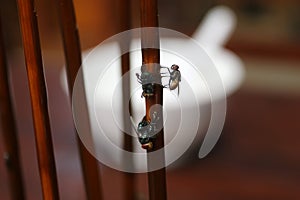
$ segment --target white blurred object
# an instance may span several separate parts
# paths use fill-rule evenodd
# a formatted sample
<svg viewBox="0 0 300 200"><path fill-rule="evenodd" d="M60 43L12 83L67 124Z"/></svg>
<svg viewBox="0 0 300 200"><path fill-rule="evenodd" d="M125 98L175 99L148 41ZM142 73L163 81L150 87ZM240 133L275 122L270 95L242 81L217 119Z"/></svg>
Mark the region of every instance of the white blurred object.
<svg viewBox="0 0 300 200"><path fill-rule="evenodd" d="M161 38L161 47L171 45L175 45L177 49L182 49L192 55L197 57L197 50L190 48L192 42L197 42L205 49L208 55L214 63L223 83L226 95L228 95L235 91L240 85L244 76L244 70L241 60L234 54L223 47L229 37L235 26L236 20L235 16L229 8L222 6L218 6L209 11L202 24L195 32L193 36L194 41L189 41L173 38ZM113 99L115 103L113 109L115 113L122 113L122 98L115 94L112 88L115 88L120 81L120 67L112 67L107 70L106 74L103 78L108 83L106 87L101 89L101 95L92 95L96 91L97 93L96 83L99 78L99 74L101 70L97 64L101 56L108 52L119 52L119 48L117 44L108 44L106 47L93 50L92 56L89 55L89 65L95 66L83 71L87 80L96 80L93 82L90 81L85 83L86 89L88 106L92 107L96 97L96 109L103 109L107 111L103 129L110 130L107 136L112 143L120 147L122 146L123 137L118 127L112 125L118 116L108 117L113 115L108 107ZM195 72L183 67L189 64L177 55L168 52L161 51L161 65L170 67L173 64L178 64L183 75L188 82L188 87L192 87L200 107L210 104L210 93L205 88L205 84L201 78L194 78ZM171 125L178 120L172 113L178 107L178 103L175 97L167 94L164 98L164 104L166 108L167 120L165 124L165 132L170 133L166 136L166 143L170 142L175 136L171 134L178 132L178 127ZM136 124L140 121L145 112L144 101L140 96L141 91L135 93L132 98L132 102L134 113ZM203 140L203 132L211 114L201 110L201 120L196 138L196 143L195 147L199 148L201 144L201 137ZM97 119L95 119L94 113L90 113L90 117L92 129L92 136L97 144L104 147L106 144L104 139L96 133L98 129ZM133 51L130 58L131 66L139 66L142 62L140 52ZM110 159L122 166L121 152L104 149L110 152ZM186 97L180 93L181 109L186 110L193 109L189 103L192 100ZM143 171L146 167L146 157L134 159L137 171ZM140 48L140 40L133 40L130 48ZM166 149L166 160L175 155L174 151ZM191 127L187 122L182 129L187 134L191 131ZM135 144L136 152L144 152L136 139ZM201 68L210 65L203 59L203 63L197 63L197 67ZM185 90L187 84L183 80L180 86L181 93ZM136 77L131 76L131 85L137 85ZM111 66L120 66L120 60L115 60ZM181 133L177 133L181 138L183 145L185 142L185 136ZM64 88L66 89L66 79L64 72L63 79ZM220 98L224 98L221 94L222 88L217 88L216 92L220 91ZM204 77L213 81L216 77ZM90 51L86 51L83 56L86 57Z"/></svg>
<svg viewBox="0 0 300 200"><path fill-rule="evenodd" d="M205 49L217 67L223 80L225 88L226 94L229 95L239 87L244 77L244 73L243 64L241 60L233 53L227 49L223 48L229 39L236 26L237 20L235 15L233 11L229 8L225 6L218 6L213 8L208 12L200 26L197 28L192 37L194 39Z"/></svg>
<svg viewBox="0 0 300 200"><path fill-rule="evenodd" d="M197 41L202 45L206 47L215 48L222 48L226 43L230 37L236 25L236 17L232 10L225 6L219 6L210 10L206 16L201 24L194 33L193 35L193 39Z"/></svg>

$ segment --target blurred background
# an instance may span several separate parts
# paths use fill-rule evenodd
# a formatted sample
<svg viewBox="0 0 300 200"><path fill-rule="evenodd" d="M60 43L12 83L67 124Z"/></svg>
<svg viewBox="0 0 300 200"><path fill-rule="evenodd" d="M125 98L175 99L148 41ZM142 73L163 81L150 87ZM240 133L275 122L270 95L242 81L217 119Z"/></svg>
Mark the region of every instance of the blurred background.
<svg viewBox="0 0 300 200"><path fill-rule="evenodd" d="M300 199L300 37L300 2L296 0L242 0L207 0L159 0L159 25L179 31L191 36L206 13L216 5L226 5L234 11L237 17L237 26L226 47L242 58L246 71L245 79L238 91L228 97L228 112L223 132L214 150L204 159L196 159L181 167L167 171L168 196L170 200L185 199L201 199L205 200L226 199ZM59 74L64 64L64 59L56 6L54 2L36 0L38 20L47 85L52 129L61 199L85 199L75 134L72 128L71 108L60 84ZM14 1L0 0L1 15L11 81L21 154L22 166L28 199L42 199L39 179L28 89L16 5ZM116 0L74 0L82 50L91 48L110 36L120 32L120 22L119 15L121 3ZM122 199L122 173L100 165L102 172L102 179L105 199ZM10 199L4 162L0 162L0 199ZM147 183L145 174L137 174L136 195L139 199L147 199ZM131 9L131 28L139 27L139 0L132 0L130 5ZM0 151L2 156L3 150L0 138Z"/></svg>

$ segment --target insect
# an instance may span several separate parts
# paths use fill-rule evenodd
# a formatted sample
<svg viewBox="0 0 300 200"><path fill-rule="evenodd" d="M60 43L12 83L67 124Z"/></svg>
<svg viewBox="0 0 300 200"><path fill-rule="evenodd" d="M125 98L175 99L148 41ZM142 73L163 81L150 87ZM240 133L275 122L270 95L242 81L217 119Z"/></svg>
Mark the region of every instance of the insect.
<svg viewBox="0 0 300 200"><path fill-rule="evenodd" d="M143 93L142 93L141 97L146 97L153 96L155 92L155 85L161 85L161 74L159 73L153 73L146 71L146 65L142 65L141 70L141 75L137 73L136 72L137 81L141 84L142 84Z"/></svg>
<svg viewBox="0 0 300 200"><path fill-rule="evenodd" d="M139 141L141 144L143 149L147 149L149 150L153 148L153 143L156 137L156 135L158 132L157 121L158 123L159 118L156 113L155 111L152 115L152 119L151 120L147 120L145 116L140 123L138 125L136 130L138 137Z"/></svg>
<svg viewBox="0 0 300 200"><path fill-rule="evenodd" d="M167 87L168 86L170 90L176 90L174 89L178 88L178 96L179 94L179 83L181 80L181 72L179 70L179 66L175 64L174 63L171 67L172 71L167 67L163 67L161 68L166 68L168 70L169 74L169 76L162 76L165 77L170 77L169 80L169 81L168 85L167 85L163 87Z"/></svg>
<svg viewBox="0 0 300 200"><path fill-rule="evenodd" d="M144 71L140 76L137 72L136 75L137 78L139 83L142 84L143 93L142 93L141 97L152 96L154 95L154 80L155 80L152 74L148 72Z"/></svg>

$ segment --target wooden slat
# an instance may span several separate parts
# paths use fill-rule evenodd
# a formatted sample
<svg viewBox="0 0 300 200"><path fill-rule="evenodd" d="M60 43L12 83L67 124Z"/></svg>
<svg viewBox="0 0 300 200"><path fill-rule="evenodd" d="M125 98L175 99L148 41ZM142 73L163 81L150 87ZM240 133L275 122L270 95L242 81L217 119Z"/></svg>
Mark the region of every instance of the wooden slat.
<svg viewBox="0 0 300 200"><path fill-rule="evenodd" d="M159 49L149 48L144 47L155 46L159 47L159 32L156 30L153 31L142 31L142 36L141 40L142 48L142 61L144 66L146 63L146 71L147 71L157 76L160 76L160 53ZM162 200L167 199L166 182L166 171L164 167L156 171L148 172L149 200ZM157 4L157 0L141 0L141 6L140 10L141 16L141 27L158 27L158 19ZM146 111L146 119L151 121L151 116L150 109L152 106L157 104L162 105L163 101L163 89L162 85L156 84L155 88L155 92L153 96L145 97ZM151 150L147 150L148 153L150 153L164 147L164 130L162 129L157 135L156 139ZM157 111L159 118L159 127L162 127L163 121L162 109L157 107ZM163 150L158 159L159 160L164 162L165 156ZM147 165L151 166L152 159L148 154Z"/></svg>
<svg viewBox="0 0 300 200"><path fill-rule="evenodd" d="M51 134L47 103L47 95L44 76L38 29L35 9L33 0L18 0L18 10L22 35L24 52L25 56L28 80L29 84L31 102L34 125L36 144L40 175L44 199L59 199L57 180Z"/></svg>
<svg viewBox="0 0 300 200"><path fill-rule="evenodd" d="M130 77L129 73L130 67L130 56L129 51L131 39L129 34L127 40L119 44L122 52L127 52L121 56L121 73L123 77L122 80L122 95L123 99L122 103L123 111L123 118L124 130L130 130L131 124L130 118L131 110L131 103L129 100L129 105L127 105L128 101L127 101L130 97ZM122 32L131 29L130 0L118 0L119 26L119 31ZM123 197L126 200L131 200L135 199L135 177L133 173L128 173L124 172L123 181L122 187L124 192ZM133 149L133 137L126 133L126 131L123 134L123 149L132 153ZM129 165L133 165L133 160L124 160L122 161ZM126 110L129 106L129 112Z"/></svg>
<svg viewBox="0 0 300 200"><path fill-rule="evenodd" d="M61 24L61 28L63 39L66 64L68 82L70 98L72 102L72 94L74 83L82 62L81 57L81 50L79 36L77 27L76 23L76 19L74 7L72 0L57 0L59 9L59 19ZM81 160L81 164L83 172L85 187L88 199L96 199L100 200L103 199L101 183L100 174L98 165L98 161L92 156L84 146L77 134L77 138Z"/></svg>

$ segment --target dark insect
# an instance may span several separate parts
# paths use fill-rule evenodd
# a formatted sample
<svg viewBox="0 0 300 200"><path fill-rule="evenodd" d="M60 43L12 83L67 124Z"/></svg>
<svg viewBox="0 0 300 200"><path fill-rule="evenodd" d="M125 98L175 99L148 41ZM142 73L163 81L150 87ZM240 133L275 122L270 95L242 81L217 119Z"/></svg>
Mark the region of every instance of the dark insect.
<svg viewBox="0 0 300 200"><path fill-rule="evenodd" d="M140 76L137 72L136 75L139 83L143 85L142 86L143 92L141 97L152 96L154 95L154 79L152 74L148 72L142 72L142 73Z"/></svg>
<svg viewBox="0 0 300 200"><path fill-rule="evenodd" d="M143 93L142 93L141 97L146 97L153 96L155 91L155 85L156 85L160 84L161 80L160 81L161 77L159 73L157 74L151 73L147 71L146 70L146 66L144 65L142 65L141 70L141 75L137 73L136 74L137 79L140 84L142 84Z"/></svg>
<svg viewBox="0 0 300 200"><path fill-rule="evenodd" d="M140 123L138 125L136 131L137 132L139 141L144 149L148 149L148 150L152 149L153 145L153 143L159 130L158 131L157 123L159 119L156 112L155 111L152 115L152 119L150 121L146 120L146 117L144 117Z"/></svg>
<svg viewBox="0 0 300 200"><path fill-rule="evenodd" d="M181 80L181 74L179 70L179 66L175 64L174 63L171 67L172 71L167 67L163 67L161 68L166 68L168 71L169 72L169 76L162 76L165 77L170 77L169 80L169 81L168 85L167 85L163 87L167 87L171 90L175 90L174 89L178 88L178 95L179 93L179 83Z"/></svg>

